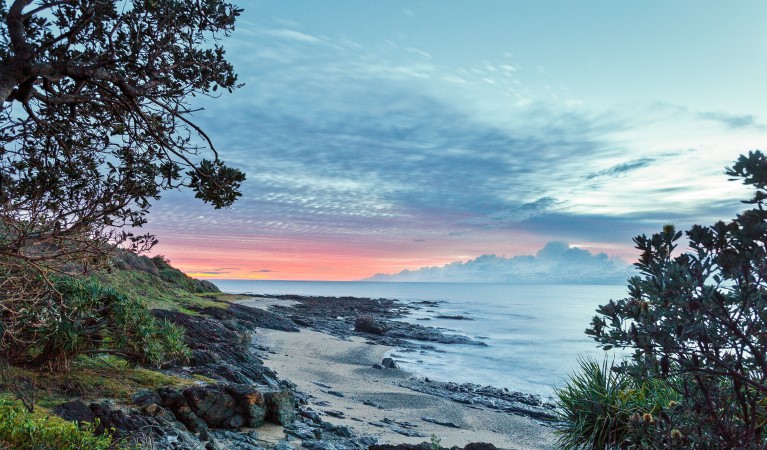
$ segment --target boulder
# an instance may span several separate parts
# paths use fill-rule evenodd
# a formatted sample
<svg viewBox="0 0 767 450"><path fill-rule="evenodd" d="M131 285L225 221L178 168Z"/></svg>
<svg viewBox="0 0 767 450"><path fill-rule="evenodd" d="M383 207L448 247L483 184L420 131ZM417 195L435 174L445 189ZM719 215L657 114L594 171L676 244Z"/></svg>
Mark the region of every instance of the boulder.
<svg viewBox="0 0 767 450"><path fill-rule="evenodd" d="M253 428L261 426L265 421L267 410L266 398L256 387L244 385L229 385L224 388L232 396L243 411L246 425Z"/></svg>
<svg viewBox="0 0 767 450"><path fill-rule="evenodd" d="M281 390L279 391L268 391L264 393L267 406L266 419L274 423L279 424L284 426L292 424L295 420L295 398L292 392L288 390Z"/></svg>
<svg viewBox="0 0 767 450"><path fill-rule="evenodd" d="M233 397L222 389L210 386L186 388L183 393L192 411L205 422L209 426L213 427L234 428L229 420L233 416L237 414L236 407L237 405Z"/></svg>
<svg viewBox="0 0 767 450"><path fill-rule="evenodd" d="M55 406L53 409L53 413L65 419L76 423L87 422L92 423L96 418L96 416L89 406L80 400L74 400Z"/></svg>
<svg viewBox="0 0 767 450"><path fill-rule="evenodd" d="M158 392L150 390L142 390L133 395L133 401L136 405L141 406L147 406L152 404L156 404L158 405L162 403L162 398Z"/></svg>
<svg viewBox="0 0 767 450"><path fill-rule="evenodd" d="M190 406L185 405L176 410L176 417L191 431L203 435L207 433L208 429L206 422L199 418L192 410Z"/></svg>
<svg viewBox="0 0 767 450"><path fill-rule="evenodd" d="M363 316L356 319L354 329L356 331L369 333L377 335L383 335L389 328L385 321L371 317L367 316Z"/></svg>
<svg viewBox="0 0 767 450"><path fill-rule="evenodd" d="M399 367L395 361L392 358L388 357L382 360L381 364L384 368L393 369L398 369Z"/></svg>
<svg viewBox="0 0 767 450"><path fill-rule="evenodd" d="M465 446L463 450L496 450L496 448L493 444L489 443L481 442L477 442L479 443L470 443Z"/></svg>

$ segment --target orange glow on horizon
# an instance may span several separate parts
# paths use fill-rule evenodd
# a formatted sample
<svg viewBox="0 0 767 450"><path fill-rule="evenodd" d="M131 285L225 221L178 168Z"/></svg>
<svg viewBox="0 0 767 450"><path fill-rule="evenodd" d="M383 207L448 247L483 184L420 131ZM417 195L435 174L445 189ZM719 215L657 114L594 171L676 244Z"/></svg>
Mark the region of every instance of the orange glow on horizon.
<svg viewBox="0 0 767 450"><path fill-rule="evenodd" d="M468 240L462 242L433 240L425 242L403 240L391 242L321 242L310 240L256 240L250 246L247 238L238 237L198 236L175 236L162 239L152 253L161 254L170 259L174 266L193 277L203 279L280 280L299 281L357 281L379 273L392 274L405 270L414 270L431 266L441 266L458 261L466 261L485 254L494 254L505 257L520 255L534 255L547 243L538 237L520 236L511 239L498 235L476 242ZM621 258L627 262L633 262L636 251L627 246L623 247L580 241L577 245L594 253L604 252Z"/></svg>

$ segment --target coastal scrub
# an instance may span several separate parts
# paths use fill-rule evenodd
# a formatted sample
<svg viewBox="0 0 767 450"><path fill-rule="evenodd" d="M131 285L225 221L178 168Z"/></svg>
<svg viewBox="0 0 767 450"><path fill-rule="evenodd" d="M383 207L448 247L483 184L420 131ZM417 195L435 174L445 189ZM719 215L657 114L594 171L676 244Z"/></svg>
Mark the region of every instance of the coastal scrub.
<svg viewBox="0 0 767 450"><path fill-rule="evenodd" d="M635 265L642 275L629 279L629 296L600 306L587 332L606 350L616 347L633 349L632 356L611 368L618 380L628 379L636 386L648 385L653 391L658 383L665 383L680 395L659 412L627 410L621 407L614 411L605 410L600 413L612 420L631 412L635 430L644 427L653 431L643 436L642 448L692 447L702 449L762 449L767 444L767 258L767 159L759 150L740 157L725 173L756 189L753 197L743 203L753 206L728 222L720 221L710 226L693 225L685 234L669 225L650 237L643 235L633 239L642 256ZM593 432L600 427L582 427L577 412L593 408L592 389L577 387L560 391L560 404L564 411L571 409L577 414L566 414L563 429L576 442L587 442L594 436L605 436L592 442L593 448L622 448L626 445L620 432ZM689 252L678 252L677 247L684 234L689 244ZM592 367L586 367L573 380L592 377Z"/></svg>

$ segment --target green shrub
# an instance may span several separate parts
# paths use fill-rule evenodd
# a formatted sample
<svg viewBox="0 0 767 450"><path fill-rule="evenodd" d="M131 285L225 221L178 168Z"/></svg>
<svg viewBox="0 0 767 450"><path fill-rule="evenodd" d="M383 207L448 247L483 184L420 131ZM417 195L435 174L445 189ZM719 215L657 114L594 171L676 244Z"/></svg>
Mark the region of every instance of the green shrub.
<svg viewBox="0 0 767 450"><path fill-rule="evenodd" d="M622 363L619 370L637 380L673 379L684 400L683 407L677 414L681 427L674 435L681 434L691 447L705 449L764 449L767 441L767 244L767 158L759 151L740 157L726 173L755 188L754 198L744 202L755 206L728 222L720 221L710 226L694 225L686 233L690 251L680 253L675 250L683 234L669 224L651 237L643 235L633 239L642 256L635 265L642 274L629 280L629 297L600 306L587 333L606 349L617 347L634 349L632 358Z"/></svg>
<svg viewBox="0 0 767 450"><path fill-rule="evenodd" d="M52 279L55 287L50 299L37 308L28 308L19 322L30 343L25 354L21 353L18 357L34 358L37 362L68 369L70 362L76 355L94 353L111 353L121 355L134 364L158 365L169 360L187 360L190 353L184 342L184 330L168 322L156 320L143 302L127 297L104 285L94 278L57 277Z"/></svg>
<svg viewBox="0 0 767 450"><path fill-rule="evenodd" d="M639 382L624 373L613 370L607 359L601 364L592 359L579 358L580 370L572 375L564 387L555 390L558 419L558 447L566 450L586 448L591 449L646 448L673 448L665 445L667 432L673 428L673 417L681 399L673 386L661 380L650 380Z"/></svg>
<svg viewBox="0 0 767 450"><path fill-rule="evenodd" d="M18 450L107 450L118 448L110 435L106 434L100 435L95 434L95 425L88 423L82 423L79 427L73 423L48 417L44 418L36 418L22 408L0 409L0 447Z"/></svg>

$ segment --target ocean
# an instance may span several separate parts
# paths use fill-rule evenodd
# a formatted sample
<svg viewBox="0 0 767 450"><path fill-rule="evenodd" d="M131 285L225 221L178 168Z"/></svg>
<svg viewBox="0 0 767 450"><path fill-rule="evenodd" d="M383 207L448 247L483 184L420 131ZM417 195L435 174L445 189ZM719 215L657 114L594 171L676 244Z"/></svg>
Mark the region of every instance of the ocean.
<svg viewBox="0 0 767 450"><path fill-rule="evenodd" d="M429 300L443 302L435 307L423 308L405 321L441 328L487 342L487 347L468 345L435 345L437 350L418 353L407 353L396 349L391 352L402 368L417 375L444 381L470 382L550 397L555 386L561 386L577 365L578 357L589 355L601 360L606 356L612 359L616 356L611 351L606 355L584 332L599 305L626 296L626 287L622 285L532 285L441 283L340 282L253 281L249 280L212 280L223 292L271 295L290 294L313 296L346 296L396 299L406 302ZM463 315L476 320L438 319L437 315Z"/></svg>

